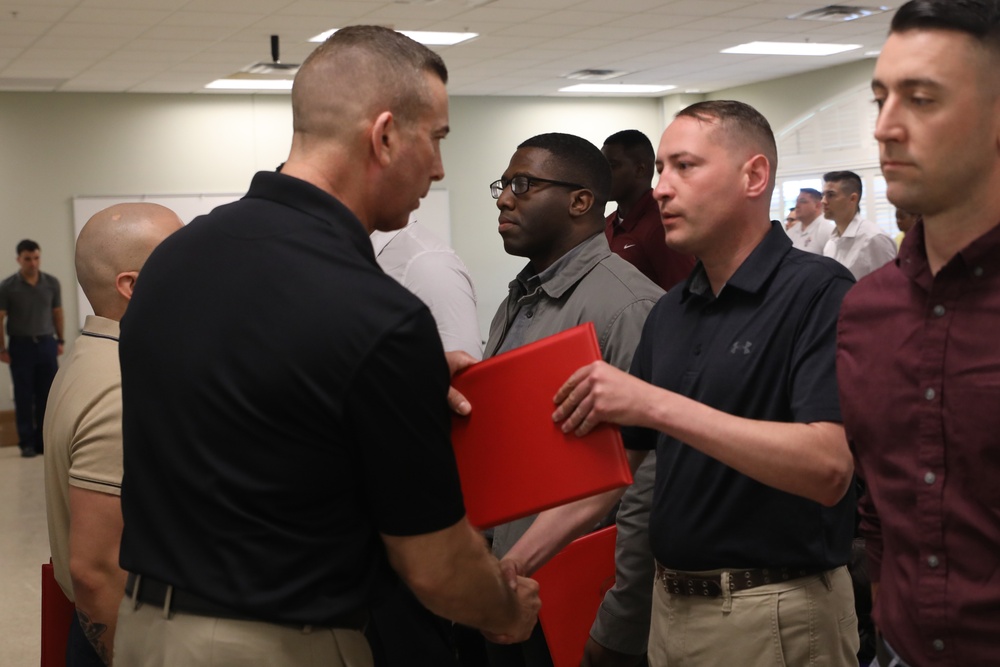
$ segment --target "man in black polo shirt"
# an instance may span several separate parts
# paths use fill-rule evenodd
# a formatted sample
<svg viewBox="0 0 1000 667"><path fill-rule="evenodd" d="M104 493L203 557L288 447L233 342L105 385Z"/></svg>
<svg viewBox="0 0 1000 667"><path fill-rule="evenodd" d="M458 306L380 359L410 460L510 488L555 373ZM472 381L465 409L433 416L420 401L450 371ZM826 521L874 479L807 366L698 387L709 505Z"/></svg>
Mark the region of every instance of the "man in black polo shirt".
<svg viewBox="0 0 1000 667"><path fill-rule="evenodd" d="M448 368L431 314L418 299L378 268L367 233L399 228L443 171L439 146L448 131L446 70L438 55L394 31L367 25L340 30L305 61L292 88L294 143L281 173L258 172L245 198L193 221L152 253L121 326L124 450L122 567L131 572L116 634L115 665L371 665L371 654L361 632L369 609L398 584L393 569L429 609L447 618L477 627L502 641L523 641L534 624L538 605L537 583L502 570L466 519L449 437Z"/></svg>
<svg viewBox="0 0 1000 667"><path fill-rule="evenodd" d="M835 327L840 302L854 280L841 265L794 248L779 224L768 221L776 164L775 141L766 120L751 107L734 101L701 102L682 111L664 132L656 158L660 179L655 189L668 244L700 259L688 281L662 298L648 317L629 375L600 362L578 370L557 395L556 418L567 432L585 433L601 422L620 423L633 460L641 460L645 450L657 450L657 470L650 530L651 547L658 562L649 650L650 665L811 665L821 655L827 665L856 665L858 638L850 576L846 570L853 531L852 459L841 427L834 368Z"/></svg>
<svg viewBox="0 0 1000 667"><path fill-rule="evenodd" d="M40 271L40 246L34 241L26 239L17 244L17 260L20 270L0 283L0 361L10 364L14 393L16 425L22 457L31 457L43 452L42 427L49 389L58 369L57 357L63 352L63 319L60 284L54 276ZM5 319L9 340L7 346L3 345L3 331Z"/></svg>

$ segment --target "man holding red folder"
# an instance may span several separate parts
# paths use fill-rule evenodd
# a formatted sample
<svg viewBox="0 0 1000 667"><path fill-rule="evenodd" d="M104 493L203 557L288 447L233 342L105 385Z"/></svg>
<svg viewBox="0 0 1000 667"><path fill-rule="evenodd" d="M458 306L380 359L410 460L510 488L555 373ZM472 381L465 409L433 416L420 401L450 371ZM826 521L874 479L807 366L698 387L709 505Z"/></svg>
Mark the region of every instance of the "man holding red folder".
<svg viewBox="0 0 1000 667"><path fill-rule="evenodd" d="M245 198L216 209L171 236L150 256L121 325L123 456L121 566L130 572L118 618L114 657L118 667L187 667L206 664L239 667L371 667L372 656L362 632L371 611L402 580L431 612L484 630L498 640L517 641L529 635L540 606L537 583L505 573L467 519L449 436L448 367L431 313L421 301L378 268L368 233L401 228L433 182L444 177L440 145L448 133L447 67L436 53L393 30L376 26L351 26L338 31L308 57L296 75L291 97L294 130L290 154L280 173L258 172Z"/></svg>
<svg viewBox="0 0 1000 667"><path fill-rule="evenodd" d="M510 284L510 293L493 320L485 352L491 357L592 320L603 357L610 364L621 369L628 368L646 318L663 291L631 264L611 252L605 234L603 213L610 192L611 172L608 162L594 144L574 135L551 133L529 138L518 147L501 179L490 185L499 210L499 230L507 253L528 258L529 263ZM492 667L552 665L540 626L529 641L517 646L490 646L490 660ZM536 517L531 516L495 528L493 553L501 558L526 531ZM622 503L630 517L641 514L651 495L652 467L633 491ZM645 593L652 575L651 562L630 576L620 575L622 585L634 580ZM648 616L648 595L645 604L640 604L639 617ZM625 529L624 534L645 533L640 522L632 533Z"/></svg>
<svg viewBox="0 0 1000 667"><path fill-rule="evenodd" d="M780 226L769 221L777 153L771 127L756 110L737 101L714 101L695 104L680 112L663 134L656 158L660 179L655 189L668 244L700 259L684 286L667 294L651 312L628 374L600 361L577 370L557 394L554 418L566 432L584 434L602 421L624 425L623 436L634 463L654 448L657 454L656 489L650 520L650 540L657 563L649 648L650 665L812 665L820 655L826 665L855 665L859 640L848 563L854 527L853 466L840 418L834 363L836 322L841 300L854 281L847 270L826 258L796 250ZM551 511L510 555L528 563L552 548L569 529L559 521L581 524L600 514L614 496L607 494Z"/></svg>

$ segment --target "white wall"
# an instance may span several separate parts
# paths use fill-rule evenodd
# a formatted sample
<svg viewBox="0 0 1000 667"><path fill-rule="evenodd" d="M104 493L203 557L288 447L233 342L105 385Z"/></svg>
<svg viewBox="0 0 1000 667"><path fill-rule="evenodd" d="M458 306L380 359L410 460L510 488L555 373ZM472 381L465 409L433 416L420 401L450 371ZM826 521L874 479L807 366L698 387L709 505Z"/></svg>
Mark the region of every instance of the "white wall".
<svg viewBox="0 0 1000 667"><path fill-rule="evenodd" d="M68 341L76 339L77 306L75 295L72 200L74 195L207 194L245 191L253 172L272 169L286 158L291 135L289 97L282 95L188 95L0 93L0 277L16 272L14 247L21 238L33 238L42 246L42 268L62 281ZM538 133L556 131L575 133L600 145L608 134L631 127L646 132L656 145L663 127L676 111L699 97L679 95L660 99L461 97L451 99L451 134L444 144L446 178L440 186L449 189L453 244L470 268L479 294L481 330L485 338L493 312L506 295L506 286L525 261L505 255L496 228L497 211L487 185L501 175L518 143ZM777 132L824 101L871 79L872 60L813 73L714 93L708 97L741 99L760 108ZM12 409L9 375L0 376L0 409Z"/></svg>

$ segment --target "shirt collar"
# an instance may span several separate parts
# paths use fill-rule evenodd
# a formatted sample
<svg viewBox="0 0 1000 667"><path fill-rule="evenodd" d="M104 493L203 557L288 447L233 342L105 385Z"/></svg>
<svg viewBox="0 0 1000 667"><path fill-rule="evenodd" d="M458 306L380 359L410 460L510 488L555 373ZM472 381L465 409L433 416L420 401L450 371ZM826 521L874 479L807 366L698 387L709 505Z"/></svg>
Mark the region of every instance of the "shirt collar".
<svg viewBox="0 0 1000 667"><path fill-rule="evenodd" d="M599 263L612 254L603 231L598 231L593 236L574 247L541 273L536 274L529 262L509 285L512 289L519 286L526 292L530 292L537 284L552 298L559 298Z"/></svg>
<svg viewBox="0 0 1000 667"><path fill-rule="evenodd" d="M835 226L832 234L839 238L852 238L856 236L861 225L861 220L860 213L857 213L845 229L842 235L840 234Z"/></svg>
<svg viewBox="0 0 1000 667"><path fill-rule="evenodd" d="M87 315L81 334L95 334L101 337L110 337L116 339L119 337L119 322L111 319L95 315Z"/></svg>
<svg viewBox="0 0 1000 667"><path fill-rule="evenodd" d="M782 260L792 247L792 241L782 228L781 222L771 221L771 229L724 285L728 288L734 288L749 293L755 293L762 289L765 283L777 269ZM693 295L708 299L714 298L709 280L700 260L685 283L682 295L682 301Z"/></svg>
<svg viewBox="0 0 1000 667"><path fill-rule="evenodd" d="M616 226L625 231L629 232L633 230L640 220L649 214L649 209L655 209L658 216L658 208L652 194L651 187L631 208L626 218L620 218L617 211L613 214Z"/></svg>
<svg viewBox="0 0 1000 667"><path fill-rule="evenodd" d="M975 278L982 278L986 273L995 274L1000 270L1000 222L991 229L958 252L941 270L939 274L956 270L970 272ZM927 258L926 252L924 224L921 217L905 236L895 261L902 273L926 290L929 290L934 279Z"/></svg>

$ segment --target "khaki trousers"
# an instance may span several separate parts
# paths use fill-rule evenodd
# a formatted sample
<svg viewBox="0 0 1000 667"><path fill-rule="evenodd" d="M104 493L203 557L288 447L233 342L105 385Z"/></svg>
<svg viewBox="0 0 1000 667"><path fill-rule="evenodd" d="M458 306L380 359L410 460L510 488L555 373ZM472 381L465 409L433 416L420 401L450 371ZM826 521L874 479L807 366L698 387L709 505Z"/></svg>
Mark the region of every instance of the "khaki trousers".
<svg viewBox="0 0 1000 667"><path fill-rule="evenodd" d="M362 632L355 630L323 628L297 628L253 621L222 619L174 612L166 619L161 607L139 603L138 609L127 595L120 606L114 649L114 665L121 667L373 667L371 652Z"/></svg>
<svg viewBox="0 0 1000 667"><path fill-rule="evenodd" d="M845 566L822 574L731 593L727 590L718 598L674 595L667 592L659 579L655 582L648 656L650 667L736 667L856 667L859 639L851 579ZM723 588L728 589L728 574L723 574Z"/></svg>

